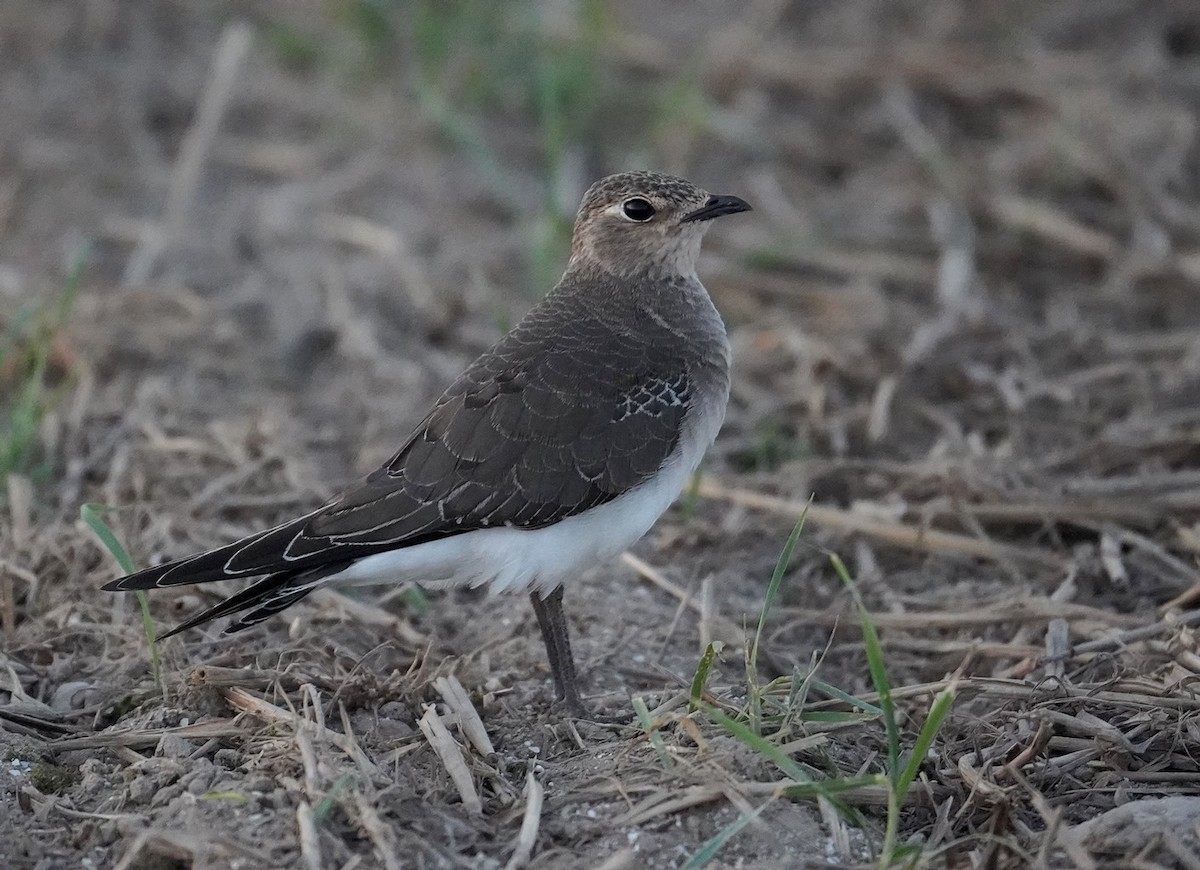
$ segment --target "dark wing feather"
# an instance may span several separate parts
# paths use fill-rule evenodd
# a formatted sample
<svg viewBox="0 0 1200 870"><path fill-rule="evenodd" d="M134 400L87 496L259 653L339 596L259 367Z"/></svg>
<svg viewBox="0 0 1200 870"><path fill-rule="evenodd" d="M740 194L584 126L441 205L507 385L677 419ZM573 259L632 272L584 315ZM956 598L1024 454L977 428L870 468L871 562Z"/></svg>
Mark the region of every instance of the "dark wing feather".
<svg viewBox="0 0 1200 870"><path fill-rule="evenodd" d="M291 605L317 588L320 580L343 569L349 563L336 563L312 570L296 572L282 572L270 574L182 623L161 635L159 639L164 639L217 618L255 608L226 629L227 633L248 627Z"/></svg>
<svg viewBox="0 0 1200 870"><path fill-rule="evenodd" d="M107 591L126 591L183 585L214 580L254 576L287 567L297 568L280 563L279 556L293 539L298 535L314 514L309 514L264 531L246 537L230 544L140 571L105 584L102 588ZM264 560L269 560L277 567L262 569L255 567ZM256 553L266 559L258 560L253 558Z"/></svg>
<svg viewBox="0 0 1200 870"><path fill-rule="evenodd" d="M472 530L503 525L531 529L543 527L609 501L653 476L676 448L693 389L684 363L667 342L633 341L592 317L555 315L557 328L548 328L535 311L460 376L390 461L337 499L309 515L221 548L115 580L105 589L142 589L264 574L290 575ZM261 593L274 588L255 584Z"/></svg>

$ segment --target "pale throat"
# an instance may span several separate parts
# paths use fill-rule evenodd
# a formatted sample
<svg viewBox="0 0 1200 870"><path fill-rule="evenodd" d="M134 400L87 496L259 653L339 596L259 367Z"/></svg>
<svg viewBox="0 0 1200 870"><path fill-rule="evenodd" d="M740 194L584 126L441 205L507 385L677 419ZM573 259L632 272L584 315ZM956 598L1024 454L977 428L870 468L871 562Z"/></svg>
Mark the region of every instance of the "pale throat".
<svg viewBox="0 0 1200 870"><path fill-rule="evenodd" d="M650 278L696 278L696 265L699 255L705 227L698 226L686 228L674 236L649 238L641 241L636 250L637 256L616 256L595 243L595 239L586 235L579 239L574 247L569 265L577 265L587 261L610 273L622 277L644 276Z"/></svg>
<svg viewBox="0 0 1200 870"><path fill-rule="evenodd" d="M692 279L696 278L696 265L699 255L703 233L703 228L690 228L671 240L659 250L659 256L655 258L657 262L657 273L664 277L682 277Z"/></svg>

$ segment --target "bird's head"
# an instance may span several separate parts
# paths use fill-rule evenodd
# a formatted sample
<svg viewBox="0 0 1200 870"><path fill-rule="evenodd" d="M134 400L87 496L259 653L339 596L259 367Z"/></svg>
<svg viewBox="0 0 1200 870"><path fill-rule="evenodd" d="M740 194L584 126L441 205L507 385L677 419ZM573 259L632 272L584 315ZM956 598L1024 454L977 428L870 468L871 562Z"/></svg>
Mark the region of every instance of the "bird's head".
<svg viewBox="0 0 1200 870"><path fill-rule="evenodd" d="M677 276L694 274L702 237L713 218L750 210L750 205L736 196L714 195L681 178L645 171L634 171L609 176L594 183L584 195L574 228L571 263L575 268L597 267L617 275Z"/></svg>

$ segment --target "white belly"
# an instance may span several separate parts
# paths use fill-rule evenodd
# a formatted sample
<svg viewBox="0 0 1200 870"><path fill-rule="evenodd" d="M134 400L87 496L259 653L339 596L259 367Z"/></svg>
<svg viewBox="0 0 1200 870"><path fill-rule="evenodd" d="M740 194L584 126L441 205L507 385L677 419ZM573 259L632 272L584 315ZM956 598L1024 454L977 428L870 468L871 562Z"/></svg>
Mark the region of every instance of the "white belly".
<svg viewBox="0 0 1200 870"><path fill-rule="evenodd" d="M550 590L575 578L583 571L616 556L640 539L678 496L714 438L725 414L723 396L709 408L696 408L680 440L680 446L655 477L607 503L544 528L531 530L502 527L477 530L362 558L343 571L323 581L332 584L371 584L417 582L430 587L489 585L492 591Z"/></svg>
<svg viewBox="0 0 1200 870"><path fill-rule="evenodd" d="M503 527L478 530L366 557L325 581L331 583L370 584L412 581L429 587L488 584L493 591L548 590L571 580L584 570L615 556L641 538L678 495L692 470L677 462L655 478L608 503L541 529L531 530Z"/></svg>

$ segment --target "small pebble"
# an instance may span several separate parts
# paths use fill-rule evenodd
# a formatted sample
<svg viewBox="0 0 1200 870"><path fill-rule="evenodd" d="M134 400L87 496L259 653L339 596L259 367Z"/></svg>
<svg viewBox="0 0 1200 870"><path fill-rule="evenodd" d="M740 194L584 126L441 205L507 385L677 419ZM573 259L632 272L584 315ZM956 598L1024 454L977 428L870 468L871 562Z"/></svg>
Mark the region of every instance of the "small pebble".
<svg viewBox="0 0 1200 870"><path fill-rule="evenodd" d="M378 710L378 716L382 719L403 720L411 718L411 714L405 705L396 701L389 701L380 706Z"/></svg>
<svg viewBox="0 0 1200 870"><path fill-rule="evenodd" d="M392 743L407 739L414 734L414 729L408 723L394 719L386 719L380 718L372 736L383 742Z"/></svg>
<svg viewBox="0 0 1200 870"><path fill-rule="evenodd" d="M196 748L192 742L173 734L166 734L159 741L155 751L156 756L175 759L187 759Z"/></svg>
<svg viewBox="0 0 1200 870"><path fill-rule="evenodd" d="M142 804L148 802L158 790L152 778L147 776L143 776L135 779L128 785L128 793L129 801L134 804Z"/></svg>
<svg viewBox="0 0 1200 870"><path fill-rule="evenodd" d="M117 825L114 821L106 820L97 825L96 840L99 845L104 846L108 846L116 842L120 835Z"/></svg>
<svg viewBox="0 0 1200 870"><path fill-rule="evenodd" d="M274 780L268 775L261 773L256 773L247 777L242 783L242 790L246 792L253 792L263 794L271 792L274 787Z"/></svg>
<svg viewBox="0 0 1200 870"><path fill-rule="evenodd" d="M180 783L186 790L190 794L198 796L207 792L216 774L216 767L207 759L202 758L196 760L192 770L181 779Z"/></svg>
<svg viewBox="0 0 1200 870"><path fill-rule="evenodd" d="M179 783L171 786L157 790L151 799L150 803L151 807L160 807L170 802L183 793L183 788Z"/></svg>
<svg viewBox="0 0 1200 870"><path fill-rule="evenodd" d="M87 703L89 692L93 687L91 683L84 681L73 681L62 684L55 689L50 700L50 706L56 711L65 712L84 707Z"/></svg>

